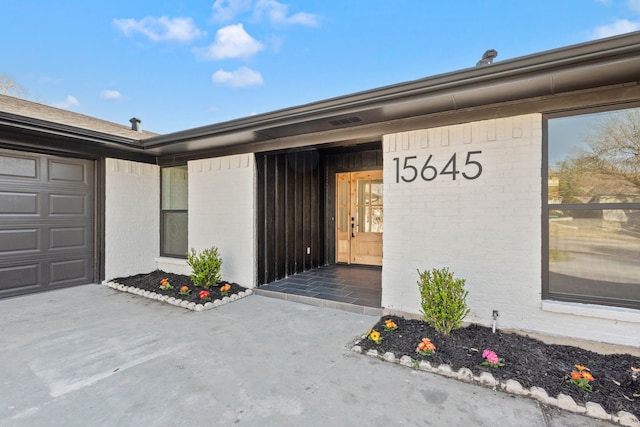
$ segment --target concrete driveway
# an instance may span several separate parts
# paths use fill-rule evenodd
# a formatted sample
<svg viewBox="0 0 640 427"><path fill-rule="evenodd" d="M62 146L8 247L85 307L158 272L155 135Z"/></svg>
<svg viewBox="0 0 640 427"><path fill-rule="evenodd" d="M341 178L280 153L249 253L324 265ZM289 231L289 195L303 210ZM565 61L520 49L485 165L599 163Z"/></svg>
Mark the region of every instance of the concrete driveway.
<svg viewBox="0 0 640 427"><path fill-rule="evenodd" d="M269 426L433 426L607 426L611 424L541 406L536 402L373 359L350 351L350 343L375 322L377 318L254 295L207 312L192 312L97 285L90 285L0 301L0 426L205 426L228 425Z"/></svg>

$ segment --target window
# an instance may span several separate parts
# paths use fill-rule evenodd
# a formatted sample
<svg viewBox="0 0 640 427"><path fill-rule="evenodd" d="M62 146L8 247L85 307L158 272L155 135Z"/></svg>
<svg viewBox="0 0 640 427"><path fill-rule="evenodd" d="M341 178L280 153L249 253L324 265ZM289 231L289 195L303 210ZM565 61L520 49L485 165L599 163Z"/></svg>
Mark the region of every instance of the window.
<svg viewBox="0 0 640 427"><path fill-rule="evenodd" d="M186 254L188 249L188 173L187 166L179 166L175 167L161 168L161 255L164 256L186 258Z"/></svg>
<svg viewBox="0 0 640 427"><path fill-rule="evenodd" d="M543 231L545 235L544 261L546 265L543 282L543 298L635 308L640 308L640 107L565 117L551 118L547 121L547 132L545 182Z"/></svg>

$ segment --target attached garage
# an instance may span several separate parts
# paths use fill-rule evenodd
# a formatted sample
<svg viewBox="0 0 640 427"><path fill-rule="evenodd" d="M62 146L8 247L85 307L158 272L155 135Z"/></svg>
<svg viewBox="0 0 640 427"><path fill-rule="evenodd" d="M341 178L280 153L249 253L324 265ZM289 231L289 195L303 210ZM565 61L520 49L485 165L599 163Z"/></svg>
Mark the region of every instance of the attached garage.
<svg viewBox="0 0 640 427"><path fill-rule="evenodd" d="M0 150L0 298L92 282L94 277L94 247L93 243L94 225L94 161L6 150Z"/></svg>

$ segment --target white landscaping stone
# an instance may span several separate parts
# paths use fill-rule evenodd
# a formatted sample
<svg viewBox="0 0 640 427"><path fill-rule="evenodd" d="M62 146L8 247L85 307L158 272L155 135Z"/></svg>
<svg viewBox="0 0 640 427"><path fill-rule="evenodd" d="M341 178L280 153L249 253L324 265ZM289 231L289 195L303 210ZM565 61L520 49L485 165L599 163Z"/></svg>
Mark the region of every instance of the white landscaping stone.
<svg viewBox="0 0 640 427"><path fill-rule="evenodd" d="M393 362L394 363L396 358L394 354L390 352L386 352L383 356L383 359L389 362Z"/></svg>
<svg viewBox="0 0 640 427"><path fill-rule="evenodd" d="M187 304L187 308L192 309L190 310L194 310L196 306L196 303L195 302L191 302Z"/></svg>
<svg viewBox="0 0 640 427"><path fill-rule="evenodd" d="M230 296L230 300L233 301L234 301L238 300L238 295L234 294Z"/></svg>
<svg viewBox="0 0 640 427"><path fill-rule="evenodd" d="M399 364L408 367L414 367L414 362L412 358L406 355L403 355L400 359Z"/></svg>
<svg viewBox="0 0 640 427"><path fill-rule="evenodd" d="M204 305L205 309L208 309L213 308L214 304L211 302L206 302Z"/></svg>
<svg viewBox="0 0 640 427"><path fill-rule="evenodd" d="M424 360L419 362L418 368L419 370L426 371L430 372L434 370L430 362Z"/></svg>
<svg viewBox="0 0 640 427"><path fill-rule="evenodd" d="M355 352L360 353L362 352L362 350L361 346L357 345L353 347L352 348L351 350Z"/></svg>
<svg viewBox="0 0 640 427"><path fill-rule="evenodd" d="M172 303L176 300L175 299L174 297L170 297L165 301L169 303L170 304L174 304Z"/></svg>
<svg viewBox="0 0 640 427"><path fill-rule="evenodd" d="M482 372L479 377L479 379L480 383L486 386L495 387L498 383L498 381L494 378L492 374L487 372Z"/></svg>
<svg viewBox="0 0 640 427"><path fill-rule="evenodd" d="M505 383L505 390L509 393L520 395L526 395L530 393L517 381L512 379L508 379Z"/></svg>
<svg viewBox="0 0 640 427"><path fill-rule="evenodd" d="M457 378L460 380L467 382L473 382L474 377L473 373L470 369L466 368L460 368L457 374Z"/></svg>
<svg viewBox="0 0 640 427"><path fill-rule="evenodd" d="M194 309L195 311L200 312L204 310L204 305L200 304L197 304Z"/></svg>
<svg viewBox="0 0 640 427"><path fill-rule="evenodd" d="M631 413L624 411L619 411L617 414L618 421L621 425L629 427L636 427L640 426L640 422L636 416Z"/></svg>
<svg viewBox="0 0 640 427"><path fill-rule="evenodd" d="M249 295L253 294L253 290L252 289L248 289L245 291L247 295Z"/></svg>
<svg viewBox="0 0 640 427"><path fill-rule="evenodd" d="M230 298L226 296L222 298L222 303L225 304L229 302L230 300Z"/></svg>
<svg viewBox="0 0 640 427"><path fill-rule="evenodd" d="M530 395L534 398L538 400L543 403L547 403L551 400L547 393L545 389L539 387L533 386L530 390Z"/></svg>
<svg viewBox="0 0 640 427"><path fill-rule="evenodd" d="M579 407L572 397L561 393L557 397L558 407L571 412L584 412L584 408L580 411Z"/></svg>
<svg viewBox="0 0 640 427"><path fill-rule="evenodd" d="M187 307L189 303L188 301L184 300L180 302L180 306L183 307Z"/></svg>
<svg viewBox="0 0 640 427"><path fill-rule="evenodd" d="M222 305L222 301L218 299L214 300L213 303L214 307L218 307L218 306Z"/></svg>
<svg viewBox="0 0 640 427"><path fill-rule="evenodd" d="M606 420L611 420L612 416L604 410L600 404L593 402L587 402L585 406L586 414L591 417Z"/></svg>
<svg viewBox="0 0 640 427"><path fill-rule="evenodd" d="M237 294L239 298L242 298L246 296L247 294L243 291L241 291Z"/></svg>
<svg viewBox="0 0 640 427"><path fill-rule="evenodd" d="M438 366L437 371L441 374L449 377L453 376L457 376L456 375L452 370L451 367L447 364L442 364Z"/></svg>
<svg viewBox="0 0 640 427"><path fill-rule="evenodd" d="M378 351L374 349L370 349L372 350L369 350L365 353L369 356L378 357Z"/></svg>

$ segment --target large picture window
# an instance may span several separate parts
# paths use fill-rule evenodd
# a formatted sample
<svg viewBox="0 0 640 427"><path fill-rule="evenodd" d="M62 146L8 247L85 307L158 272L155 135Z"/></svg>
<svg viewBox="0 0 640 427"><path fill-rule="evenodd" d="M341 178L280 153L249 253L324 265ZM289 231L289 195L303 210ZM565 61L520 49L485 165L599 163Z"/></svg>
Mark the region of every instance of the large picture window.
<svg viewBox="0 0 640 427"><path fill-rule="evenodd" d="M187 247L188 243L188 173L187 166L179 166L175 167L161 168L161 255L164 256L186 258Z"/></svg>
<svg viewBox="0 0 640 427"><path fill-rule="evenodd" d="M640 107L547 119L546 167L544 179L546 183L544 206L546 218L543 222L545 236L544 261L547 267L543 282L543 298L635 308L640 309Z"/></svg>

